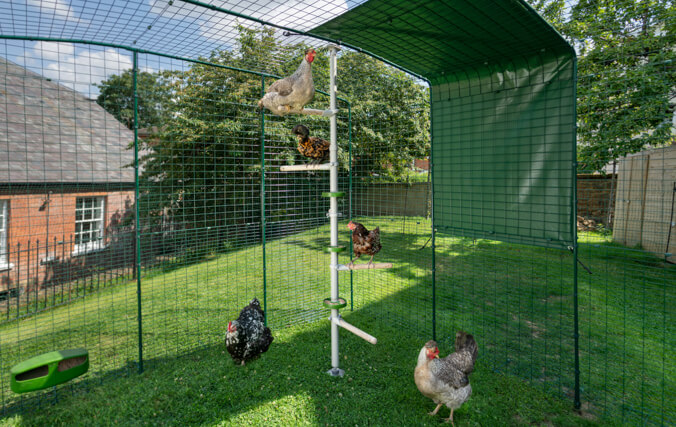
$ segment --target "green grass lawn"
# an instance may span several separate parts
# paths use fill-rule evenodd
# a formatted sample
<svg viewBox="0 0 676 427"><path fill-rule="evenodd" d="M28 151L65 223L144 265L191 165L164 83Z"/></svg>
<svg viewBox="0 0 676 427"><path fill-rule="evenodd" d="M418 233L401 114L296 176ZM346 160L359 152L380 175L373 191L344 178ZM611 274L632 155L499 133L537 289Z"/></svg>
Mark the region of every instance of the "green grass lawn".
<svg viewBox="0 0 676 427"><path fill-rule="evenodd" d="M329 329L326 321L276 331L274 344L263 357L243 367L234 365L222 345L212 345L185 354L178 358L161 358L153 362L153 367L140 375L126 371L116 372L102 382L91 380L70 392L60 393L57 402L51 404L49 395L45 396L38 410L4 419L2 425L115 425L348 425L438 425L449 412L443 409L435 418L427 415L435 405L417 391L412 376L421 340L353 314L348 320L367 328L381 340L373 346L346 332L341 333L341 362L346 371L345 378L334 378L324 373L329 367ZM513 377L495 373L480 363L471 379L475 391L471 400L455 414L456 425L496 425L508 423L518 425L585 425L588 421L571 411L570 403L546 394Z"/></svg>
<svg viewBox="0 0 676 427"><path fill-rule="evenodd" d="M367 226L380 225L384 249L375 260L394 262L394 269L341 273L341 295L354 304L355 311L344 310L349 321L380 339L375 347L341 330L341 362L347 378L333 379L323 373L330 367L328 311L320 306L329 293L328 255L321 251L328 243L327 225L268 243L265 253L265 290L263 286L263 252L260 246L194 259L161 272L147 272L142 280L143 348L145 373L138 375L138 314L136 281L105 289L80 300L30 317L0 325L0 396L5 414L0 423L39 424L205 424L420 425L439 423L425 415L434 405L419 394L411 378L419 347L432 336L432 268L428 221L421 218L369 218ZM610 424L669 421L674 407L673 337L668 332L673 322L674 269L648 254L619 247L598 234L582 235L580 258L593 272L579 274L581 368L583 416L571 412L573 383L572 256L566 251L437 236L435 327L438 341L448 352L455 329L463 328L477 336L481 358L472 379L474 395L467 407L456 413L459 425L534 424L575 425L593 419ZM52 390L17 396L9 390L8 368L24 359L53 349L85 347L90 351L91 369L85 378ZM243 368L233 365L223 347L224 327L254 295L262 300L265 291L268 317L276 339L265 357ZM350 236L345 228L340 239Z"/></svg>

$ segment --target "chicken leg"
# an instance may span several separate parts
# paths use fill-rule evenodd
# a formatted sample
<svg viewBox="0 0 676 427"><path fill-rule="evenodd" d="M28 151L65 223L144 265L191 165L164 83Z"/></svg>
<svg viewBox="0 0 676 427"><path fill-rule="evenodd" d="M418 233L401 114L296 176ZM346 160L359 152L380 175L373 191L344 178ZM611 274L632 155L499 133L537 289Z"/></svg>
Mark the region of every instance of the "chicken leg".
<svg viewBox="0 0 676 427"><path fill-rule="evenodd" d="M434 410L428 413L431 416L433 416L437 414L442 405L443 404L439 403Z"/></svg>
<svg viewBox="0 0 676 427"><path fill-rule="evenodd" d="M362 254L357 254L357 256L353 259L352 259L348 265L348 267L352 267L354 265L354 261L356 261L361 255Z"/></svg>
<svg viewBox="0 0 676 427"><path fill-rule="evenodd" d="M454 427L453 414L454 411L451 407L451 410L450 417L444 420L447 422L450 421L453 427Z"/></svg>

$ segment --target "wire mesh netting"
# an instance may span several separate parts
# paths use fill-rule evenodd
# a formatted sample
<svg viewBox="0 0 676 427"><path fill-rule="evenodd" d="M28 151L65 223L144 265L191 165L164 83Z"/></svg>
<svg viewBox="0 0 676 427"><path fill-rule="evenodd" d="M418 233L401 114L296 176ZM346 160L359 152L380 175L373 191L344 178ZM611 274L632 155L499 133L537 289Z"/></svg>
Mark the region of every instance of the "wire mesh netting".
<svg viewBox="0 0 676 427"><path fill-rule="evenodd" d="M0 352L0 397L4 416L54 403L60 393L75 392L114 375L132 375L205 346L222 345L225 326L255 296L262 301L272 330L326 319L322 301L329 296L329 190L327 171L281 171L281 166L305 164L292 129L302 123L315 136L329 140L329 121L324 117L261 113L256 104L272 81L295 72L308 46L318 50L312 71L317 92L309 108L326 109L329 70L326 38L345 31L345 42L399 58L413 76L355 49L343 48L338 57L338 141L340 236L349 250L339 256L342 264L352 259L347 223L351 220L380 231L383 248L373 261L393 263L393 269L340 272L341 297L361 316L451 348L456 329L472 332L479 342L480 362L576 404L576 373L582 415L615 423L660 425L674 420L674 333L676 150L673 145L675 76L673 2L557 1L529 2L576 49L577 63L530 49L538 43L530 30L518 34L490 19L490 10L510 10L510 23L524 12L530 22L540 22L521 1L442 6L445 18L436 22L433 1L412 9L404 2L342 2L56 1L0 3ZM54 349L87 347L92 365L87 376L48 390L18 396L10 390L9 369L23 360ZM461 49L472 30L454 24L453 43L444 43L445 27L462 20L528 40L529 51L506 59L487 55L520 49L508 39L465 54L465 71L431 77L433 65L464 62L444 50ZM577 109L577 171L573 162L573 106ZM413 39L421 55L397 45ZM558 36L548 29L547 50ZM570 145L552 145L568 136Z"/></svg>

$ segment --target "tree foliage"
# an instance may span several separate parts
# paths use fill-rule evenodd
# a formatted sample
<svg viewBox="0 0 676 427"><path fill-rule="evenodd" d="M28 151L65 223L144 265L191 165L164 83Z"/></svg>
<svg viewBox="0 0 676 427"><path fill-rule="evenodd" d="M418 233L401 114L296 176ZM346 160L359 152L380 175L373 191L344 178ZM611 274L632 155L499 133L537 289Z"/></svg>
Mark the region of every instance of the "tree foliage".
<svg viewBox="0 0 676 427"><path fill-rule="evenodd" d="M171 116L171 93L165 79L164 72L152 73L143 71L137 73L138 115L138 122L139 128L143 128L163 125ZM98 84L100 94L97 98L97 103L130 129L133 129L134 111L133 84L133 70L127 70L119 75L114 75Z"/></svg>
<svg viewBox="0 0 676 427"><path fill-rule="evenodd" d="M599 170L612 161L650 146L657 147L670 143L673 139L672 135L674 108L673 100L676 96L676 17L673 1L655 0L581 0L573 3L567 11L563 0L540 0L531 2L575 47L578 53L578 159L586 170Z"/></svg>
<svg viewBox="0 0 676 427"><path fill-rule="evenodd" d="M307 45L281 46L273 29L256 30L240 27L239 46L234 50L217 50L201 60L213 64L193 63L183 70L149 74L138 86L150 89L140 94L140 98L147 97L138 107L145 106L142 126L158 125L159 132L153 137L140 141L143 198L145 226L160 224L163 212L170 212L174 222L185 228L218 228L235 223L247 224L260 222L260 199L251 195L257 193L261 176L261 116L256 104L262 93L262 78L258 75L231 69L264 71L271 75L287 76L294 72L303 57ZM353 156L359 167L355 169L365 177L377 175L394 179L403 174L413 159L425 156L429 148L429 105L427 89L402 72L357 52L342 52L339 58L338 95L352 104ZM315 135L329 139L328 120L320 117L304 116L277 117L265 112L265 148L267 163L306 162L296 151L296 139L290 130L298 121L308 124ZM100 104L127 124L130 116L130 72L102 82ZM329 81L329 63L327 49L319 49L313 65L314 88L327 89ZM347 168L347 110L342 103L338 126L344 132L339 137L341 167ZM328 108L328 97L318 93L310 107ZM248 235L230 233L224 239L251 239ZM304 195L291 192L287 197L289 203ZM266 77L264 85L270 85L274 80ZM161 100L171 100L170 105ZM204 237L189 233L199 239Z"/></svg>

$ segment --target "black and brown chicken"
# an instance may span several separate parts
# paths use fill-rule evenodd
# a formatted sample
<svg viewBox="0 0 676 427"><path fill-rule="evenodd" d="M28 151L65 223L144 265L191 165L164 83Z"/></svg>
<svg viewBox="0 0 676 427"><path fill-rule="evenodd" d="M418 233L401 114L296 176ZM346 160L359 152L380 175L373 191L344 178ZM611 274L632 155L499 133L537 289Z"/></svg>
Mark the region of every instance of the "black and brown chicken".
<svg viewBox="0 0 676 427"><path fill-rule="evenodd" d="M248 361L255 359L268 350L270 345L274 339L269 328L265 326L264 319L264 312L261 308L260 303L255 297L248 306L242 309L237 319L228 323L228 327L226 335L226 348L236 363L243 365Z"/></svg>
<svg viewBox="0 0 676 427"><path fill-rule="evenodd" d="M313 82L311 65L316 54L315 49L307 49L303 60L298 68L291 76L275 81L272 85L267 88L266 93L258 102L258 108L267 108L274 114L281 116L292 113L300 113L306 105L313 100L315 92Z"/></svg>
<svg viewBox="0 0 676 427"><path fill-rule="evenodd" d="M317 164L327 160L329 156L330 142L321 138L309 135L309 129L300 123L293 128L292 132L297 136L298 140L297 148L300 154L307 158L311 159L311 164Z"/></svg>
<svg viewBox="0 0 676 427"><path fill-rule="evenodd" d="M420 351L414 375L416 385L423 395L432 399L438 405L429 415L436 415L442 405L446 405L451 411L448 420L454 425L452 413L470 398L472 391L468 376L473 372L475 363L478 353L478 346L473 336L462 331L457 331L455 342L455 352L443 358L438 358L439 350L436 342L432 340L428 341Z"/></svg>
<svg viewBox="0 0 676 427"><path fill-rule="evenodd" d="M382 246L380 240L380 231L378 227L370 231L366 229L366 227L359 223L351 221L348 224L348 228L352 231L353 251L356 256L353 260L350 261L350 266L362 255L370 255L371 257L368 263L369 266L372 265L373 257L381 250Z"/></svg>

